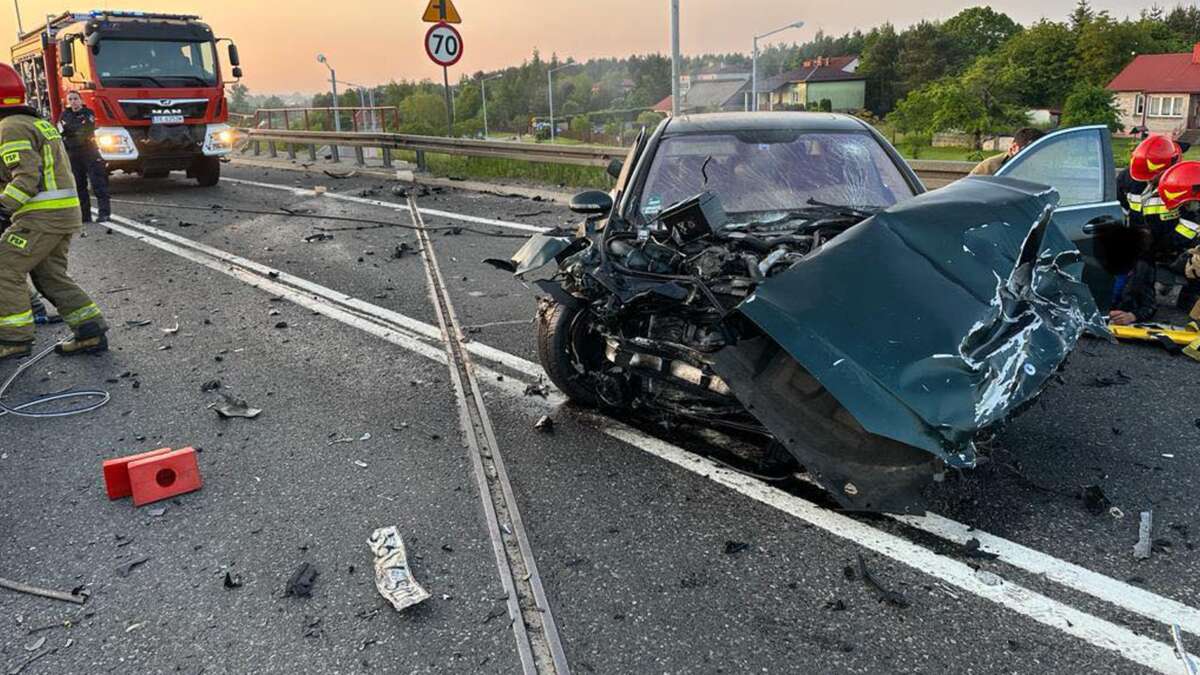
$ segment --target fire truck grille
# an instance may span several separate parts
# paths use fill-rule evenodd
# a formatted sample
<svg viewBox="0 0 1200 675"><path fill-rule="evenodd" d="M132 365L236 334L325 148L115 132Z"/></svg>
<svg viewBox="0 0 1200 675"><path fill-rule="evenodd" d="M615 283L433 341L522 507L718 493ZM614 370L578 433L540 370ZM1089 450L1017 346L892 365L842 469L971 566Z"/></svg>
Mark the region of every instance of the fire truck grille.
<svg viewBox="0 0 1200 675"><path fill-rule="evenodd" d="M197 118L204 117L209 102L205 100L201 101L183 101L166 99L159 101L121 101L120 105L127 118L131 120L150 120L156 117L181 115L185 118Z"/></svg>

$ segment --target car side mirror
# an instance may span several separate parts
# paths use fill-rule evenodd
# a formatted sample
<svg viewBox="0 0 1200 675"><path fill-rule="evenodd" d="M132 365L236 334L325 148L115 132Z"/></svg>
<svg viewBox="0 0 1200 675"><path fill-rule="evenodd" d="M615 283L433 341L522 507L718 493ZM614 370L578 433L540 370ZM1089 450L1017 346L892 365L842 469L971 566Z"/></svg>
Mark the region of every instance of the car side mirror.
<svg viewBox="0 0 1200 675"><path fill-rule="evenodd" d="M608 214L613 208L613 199L608 193L601 191L586 191L575 195L570 201L569 207L572 212L587 216L600 216Z"/></svg>
<svg viewBox="0 0 1200 675"><path fill-rule="evenodd" d="M618 179L623 169L624 162L619 159L613 159L607 164L606 171L613 179Z"/></svg>
<svg viewBox="0 0 1200 675"><path fill-rule="evenodd" d="M231 42L228 46L228 57L231 66L240 66L240 61L238 51L236 45Z"/></svg>

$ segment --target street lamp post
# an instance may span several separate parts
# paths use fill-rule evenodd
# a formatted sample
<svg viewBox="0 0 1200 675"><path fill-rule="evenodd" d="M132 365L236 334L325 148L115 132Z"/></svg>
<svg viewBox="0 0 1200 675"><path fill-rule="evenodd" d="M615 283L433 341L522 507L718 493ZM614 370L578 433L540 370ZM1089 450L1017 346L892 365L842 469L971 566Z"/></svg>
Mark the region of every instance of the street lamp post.
<svg viewBox="0 0 1200 675"><path fill-rule="evenodd" d="M553 81L553 73L561 70L579 65L578 63L567 63L567 64L548 70L549 94L550 122L550 137L551 143L555 142L556 134L556 128L554 116Z"/></svg>
<svg viewBox="0 0 1200 675"><path fill-rule="evenodd" d="M488 140L489 134L487 108L486 81L501 79L504 75L498 75L490 78L481 78L481 90L482 108L484 132L484 140Z"/></svg>
<svg viewBox="0 0 1200 675"><path fill-rule="evenodd" d="M752 66L752 87L751 91L752 101L751 110L755 111L759 111L758 95L757 62L759 52L758 43L759 40L789 29L798 29L804 26L804 21L798 21L776 29L753 37Z"/></svg>
<svg viewBox="0 0 1200 675"><path fill-rule="evenodd" d="M670 13L672 60L672 116L677 118L680 113L680 74L681 64L679 22L679 0L670 0Z"/></svg>
<svg viewBox="0 0 1200 675"><path fill-rule="evenodd" d="M332 96L332 107L335 125L335 131L341 132L340 116L338 108L338 99L336 73L334 69L328 62L324 54L318 54L317 61L327 67L330 72Z"/></svg>

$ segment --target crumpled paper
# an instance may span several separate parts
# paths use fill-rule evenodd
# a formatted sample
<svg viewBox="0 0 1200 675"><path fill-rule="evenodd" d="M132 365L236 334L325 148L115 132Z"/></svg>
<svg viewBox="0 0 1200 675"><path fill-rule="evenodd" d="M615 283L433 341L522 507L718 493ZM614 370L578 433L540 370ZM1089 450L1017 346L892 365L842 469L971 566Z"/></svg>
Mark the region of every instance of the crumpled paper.
<svg viewBox="0 0 1200 675"><path fill-rule="evenodd" d="M401 611L430 597L429 593L416 581L407 562L406 550L397 526L389 526L375 530L367 541L375 557L375 582L379 593L390 602L397 611Z"/></svg>

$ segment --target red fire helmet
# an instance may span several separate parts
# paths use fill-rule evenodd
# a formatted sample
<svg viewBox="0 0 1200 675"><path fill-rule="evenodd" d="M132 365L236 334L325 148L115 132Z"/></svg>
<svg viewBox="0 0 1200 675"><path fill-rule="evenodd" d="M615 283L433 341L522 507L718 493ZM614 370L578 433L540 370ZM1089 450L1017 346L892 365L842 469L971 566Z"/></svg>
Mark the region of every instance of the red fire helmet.
<svg viewBox="0 0 1200 675"><path fill-rule="evenodd" d="M1200 201L1200 161L1188 161L1176 164L1165 171L1158 184L1158 194L1167 208L1172 210L1189 201Z"/></svg>
<svg viewBox="0 0 1200 675"><path fill-rule="evenodd" d="M11 107L24 105L26 101L26 87L15 69L10 64L0 63L0 107Z"/></svg>
<svg viewBox="0 0 1200 675"><path fill-rule="evenodd" d="M1156 134L1149 136L1136 147L1132 154L1130 164L1130 174L1136 181L1151 181L1171 165L1179 161L1182 154L1181 149L1175 141L1164 135Z"/></svg>

